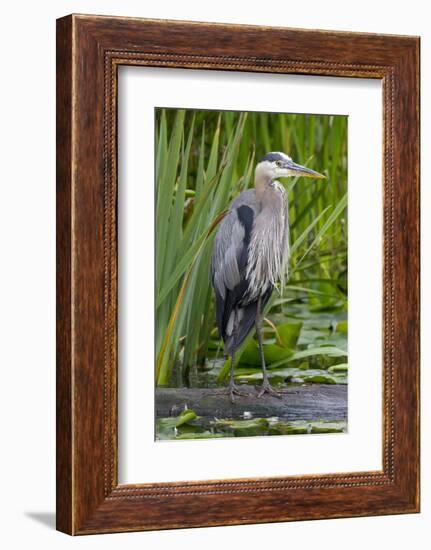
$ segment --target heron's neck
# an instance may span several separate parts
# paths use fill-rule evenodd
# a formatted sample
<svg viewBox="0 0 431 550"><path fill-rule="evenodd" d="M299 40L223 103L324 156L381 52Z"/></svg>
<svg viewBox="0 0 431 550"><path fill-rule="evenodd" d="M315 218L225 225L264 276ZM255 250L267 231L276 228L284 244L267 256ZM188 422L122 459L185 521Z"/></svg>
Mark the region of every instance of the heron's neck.
<svg viewBox="0 0 431 550"><path fill-rule="evenodd" d="M285 208L287 200L287 196L283 186L278 182L270 178L256 174L255 179L256 198L257 198L261 205L262 209L277 210Z"/></svg>
<svg viewBox="0 0 431 550"><path fill-rule="evenodd" d="M255 183L254 181L256 191L256 195L259 200L263 202L266 194L271 188L270 184L272 183L272 178L268 177L265 173L257 169L255 173Z"/></svg>

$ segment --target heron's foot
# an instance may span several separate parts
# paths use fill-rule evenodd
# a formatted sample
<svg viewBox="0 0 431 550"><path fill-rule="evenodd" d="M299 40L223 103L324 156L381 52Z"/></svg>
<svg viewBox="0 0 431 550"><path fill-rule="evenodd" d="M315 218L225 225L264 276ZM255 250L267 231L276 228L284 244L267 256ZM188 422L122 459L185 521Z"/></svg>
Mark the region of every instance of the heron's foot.
<svg viewBox="0 0 431 550"><path fill-rule="evenodd" d="M257 395L257 398L261 398L264 394L267 394L280 399L283 397L283 393L287 393L286 392L274 389L268 381L269 380L264 380L259 392Z"/></svg>
<svg viewBox="0 0 431 550"><path fill-rule="evenodd" d="M235 396L242 397L249 397L253 394L251 393L246 391L239 387L238 385L234 384L229 384L229 386L228 386L222 390L222 394L225 394L229 396L229 399L232 404L236 403L235 402Z"/></svg>
<svg viewBox="0 0 431 550"><path fill-rule="evenodd" d="M240 387L234 384L233 385L229 385L226 389L227 389L227 392L226 392L229 396L230 401L233 405L235 401L235 396L244 397L249 397L252 395L251 393L241 389Z"/></svg>
<svg viewBox="0 0 431 550"><path fill-rule="evenodd" d="M228 395L230 400L232 404L235 403L235 396L244 397L251 397L255 393L245 391L239 386L235 384L229 384L228 386L221 388L216 389L211 392L205 393L204 396L224 395Z"/></svg>

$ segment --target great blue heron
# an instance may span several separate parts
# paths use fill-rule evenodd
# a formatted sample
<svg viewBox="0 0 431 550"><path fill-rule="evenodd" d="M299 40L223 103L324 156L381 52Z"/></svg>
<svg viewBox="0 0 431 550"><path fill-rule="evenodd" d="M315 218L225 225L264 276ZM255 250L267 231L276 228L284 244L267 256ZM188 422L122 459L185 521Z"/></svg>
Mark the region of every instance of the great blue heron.
<svg viewBox="0 0 431 550"><path fill-rule="evenodd" d="M280 177L300 176L316 178L325 178L322 174L293 162L289 156L281 152L272 152L265 155L257 165L255 171L255 189L244 190L236 199L219 226L214 243L211 265L211 275L216 297L216 316L219 332L224 342L225 352L231 357L229 390L230 401L234 402L234 395L247 395L234 384L234 354L255 325L256 329L263 375L263 382L258 397L266 393L279 396L279 392L273 389L269 382L263 350L262 323L262 311L269 299L276 283L282 279L289 254L289 231L287 194L282 184L275 180Z"/></svg>

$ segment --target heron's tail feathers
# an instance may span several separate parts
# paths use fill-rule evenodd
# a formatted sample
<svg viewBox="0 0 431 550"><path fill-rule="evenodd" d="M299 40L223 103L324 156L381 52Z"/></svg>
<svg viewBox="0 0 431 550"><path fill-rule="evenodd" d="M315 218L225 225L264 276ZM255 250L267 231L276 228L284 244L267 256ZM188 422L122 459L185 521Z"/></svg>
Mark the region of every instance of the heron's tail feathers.
<svg viewBox="0 0 431 550"><path fill-rule="evenodd" d="M238 349L253 328L255 322L257 310L257 302L253 302L243 307L238 307L232 310L226 329L224 340L225 344L224 343L225 353L230 355Z"/></svg>
<svg viewBox="0 0 431 550"><path fill-rule="evenodd" d="M216 319L220 335L224 342L225 352L230 355L239 348L253 328L256 319L257 311L257 300L251 302L246 304L241 304L237 295L233 292L227 292L224 299L216 290ZM268 301L272 293L273 289L272 284L261 297L261 307L264 308Z"/></svg>

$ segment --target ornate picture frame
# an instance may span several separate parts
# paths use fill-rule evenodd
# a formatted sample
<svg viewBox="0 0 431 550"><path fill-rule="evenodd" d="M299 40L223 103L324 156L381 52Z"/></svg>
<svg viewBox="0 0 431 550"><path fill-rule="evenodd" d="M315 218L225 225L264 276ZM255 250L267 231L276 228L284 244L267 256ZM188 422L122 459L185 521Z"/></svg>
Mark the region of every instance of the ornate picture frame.
<svg viewBox="0 0 431 550"><path fill-rule="evenodd" d="M69 534L83 534L407 513L419 512L419 37L399 36L80 15L71 15L57 20L57 529ZM382 471L305 475L271 478L151 483L130 485L118 484L117 287L117 78L120 65L361 78L380 79L383 91L383 354L383 410Z"/></svg>

